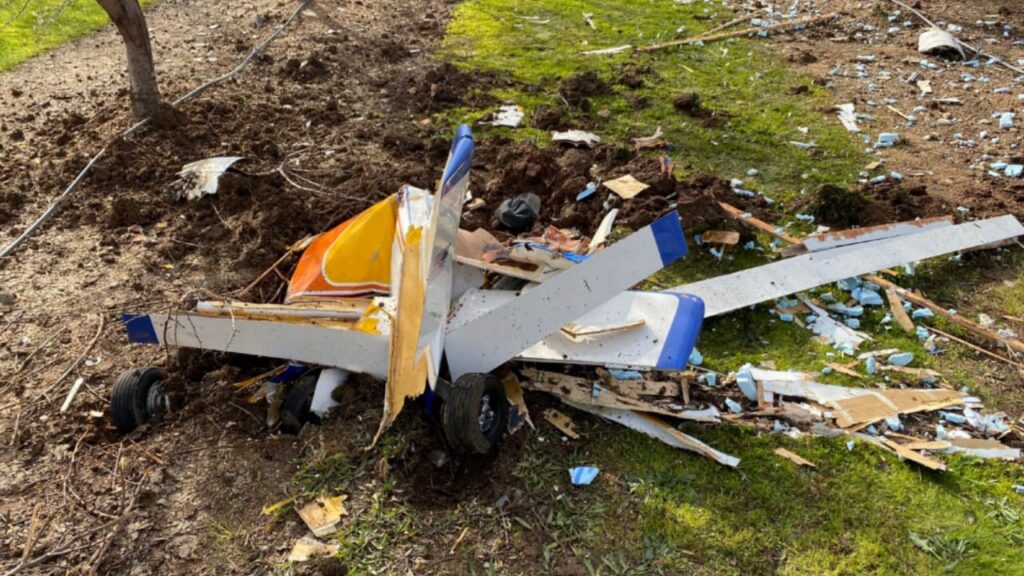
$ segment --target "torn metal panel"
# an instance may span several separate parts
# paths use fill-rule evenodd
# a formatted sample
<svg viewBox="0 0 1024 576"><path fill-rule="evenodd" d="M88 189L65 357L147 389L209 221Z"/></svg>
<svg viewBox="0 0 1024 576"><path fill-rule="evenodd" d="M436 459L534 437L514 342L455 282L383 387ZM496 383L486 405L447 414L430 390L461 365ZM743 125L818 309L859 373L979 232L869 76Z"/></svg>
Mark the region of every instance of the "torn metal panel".
<svg viewBox="0 0 1024 576"><path fill-rule="evenodd" d="M783 248L782 255L789 256L809 252L819 252L846 246L904 236L941 228L947 228L954 225L952 217L947 216L852 229L827 232L811 235L803 239L801 243Z"/></svg>
<svg viewBox="0 0 1024 576"><path fill-rule="evenodd" d="M623 367L642 369L683 370L700 330L703 318L703 302L690 296L652 292L628 291L619 294L573 321L580 325L609 325L633 319L644 319L644 324L634 329L607 334L596 340L591 339L577 342L556 333L522 351L516 358L525 361ZM481 291L469 290L459 302L451 323L453 327L472 321L516 298L516 292L491 290ZM453 350L449 339L449 356Z"/></svg>
<svg viewBox="0 0 1024 576"><path fill-rule="evenodd" d="M1024 227L1011 214L1000 217L976 221L906 236L803 255L730 274L672 288L668 292L690 294L700 297L706 304L705 317L712 317L844 279L993 242L1009 239L1024 234Z"/></svg>
<svg viewBox="0 0 1024 576"><path fill-rule="evenodd" d="M124 320L130 340L137 343L157 344L277 358L288 358L298 362L342 368L349 371L366 373L379 378L386 377L388 366L388 336L307 323L289 323L213 317L189 313L155 313L147 315L124 314Z"/></svg>
<svg viewBox="0 0 1024 576"><path fill-rule="evenodd" d="M580 320L584 315L686 254L686 245L678 215L671 213L539 285L533 287L504 304L471 318L460 313L473 306L466 300L469 295L480 296L484 292L470 291L460 299L445 340L447 359L453 380L466 373L490 371L574 321L589 324L603 323Z"/></svg>
<svg viewBox="0 0 1024 576"><path fill-rule="evenodd" d="M597 415L659 440L674 447L692 451L702 455L723 465L735 468L739 465L740 459L719 451L696 439L677 430L668 424L651 415L626 410L597 406L578 405L567 400L567 404L583 411Z"/></svg>

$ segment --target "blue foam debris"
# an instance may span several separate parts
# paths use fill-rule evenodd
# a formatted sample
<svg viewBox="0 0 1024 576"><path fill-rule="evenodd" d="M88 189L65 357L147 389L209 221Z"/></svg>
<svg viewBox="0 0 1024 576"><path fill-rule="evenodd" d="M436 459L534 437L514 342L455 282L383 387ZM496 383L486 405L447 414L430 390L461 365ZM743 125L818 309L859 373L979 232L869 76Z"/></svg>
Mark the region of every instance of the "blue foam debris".
<svg viewBox="0 0 1024 576"><path fill-rule="evenodd" d="M870 375L874 375L877 371L877 360L873 357L868 357L864 363L866 372Z"/></svg>
<svg viewBox="0 0 1024 576"><path fill-rule="evenodd" d="M848 451L853 451L856 445L854 441L850 440L846 444Z"/></svg>
<svg viewBox="0 0 1024 576"><path fill-rule="evenodd" d="M896 366L907 366L913 361L914 357L913 353L905 352L891 354L887 360L888 364Z"/></svg>
<svg viewBox="0 0 1024 576"><path fill-rule="evenodd" d="M736 381L738 387L747 399L751 401L757 401L757 387L748 366L745 366L737 372Z"/></svg>
<svg viewBox="0 0 1024 576"><path fill-rule="evenodd" d="M899 142L899 135L896 133L880 133L876 142L874 145L875 148L885 148L892 147Z"/></svg>
<svg viewBox="0 0 1024 576"><path fill-rule="evenodd" d="M617 380L623 381L634 380L642 380L643 376L639 371L633 370L626 370L610 368L607 370L611 376Z"/></svg>
<svg viewBox="0 0 1024 576"><path fill-rule="evenodd" d="M777 433L781 433L781 432L785 431L786 427L781 421L777 420L776 419L773 423L773 431Z"/></svg>
<svg viewBox="0 0 1024 576"><path fill-rule="evenodd" d="M856 318L845 318L844 322L847 326L855 330L860 328L860 320Z"/></svg>
<svg viewBox="0 0 1024 576"><path fill-rule="evenodd" d="M880 324L885 325L889 324L893 321L893 317L891 313L886 313L880 321Z"/></svg>
<svg viewBox="0 0 1024 576"><path fill-rule="evenodd" d="M709 372L701 375L698 379L703 381L710 387L715 387L717 382L717 376L714 372Z"/></svg>
<svg viewBox="0 0 1024 576"><path fill-rule="evenodd" d="M689 363L698 366L702 365L703 361L703 356L695 346L690 355L689 359Z"/></svg>
<svg viewBox="0 0 1024 576"><path fill-rule="evenodd" d="M1018 178L1024 175L1024 165L1020 164L1011 164L1006 166L1004 173L1007 177Z"/></svg>
<svg viewBox="0 0 1024 576"><path fill-rule="evenodd" d="M820 299L825 302L833 302L835 301L835 297L830 293L827 292L820 295Z"/></svg>
<svg viewBox="0 0 1024 576"><path fill-rule="evenodd" d="M880 295L873 290L868 289L864 287L858 287L853 290L852 295L862 306L883 306L883 301Z"/></svg>
<svg viewBox="0 0 1024 576"><path fill-rule="evenodd" d="M820 374L826 375L831 374L834 370L832 367L828 366L824 367L820 370Z"/></svg>
<svg viewBox="0 0 1024 576"><path fill-rule="evenodd" d="M793 322L794 320L794 315L790 313L780 313L778 318L782 321L787 322Z"/></svg>
<svg viewBox="0 0 1024 576"><path fill-rule="evenodd" d="M733 413L741 413L743 409L741 405L730 398L726 398L725 403L729 411Z"/></svg>
<svg viewBox="0 0 1024 576"><path fill-rule="evenodd" d="M902 431L904 427L898 415L885 418L885 422L888 427L891 431L897 432Z"/></svg>
<svg viewBox="0 0 1024 576"><path fill-rule="evenodd" d="M874 425L870 425L866 430L869 434L876 436L878 435L878 431L876 427Z"/></svg>
<svg viewBox="0 0 1024 576"><path fill-rule="evenodd" d="M576 200L577 202L582 200L592 195L597 191L598 187L596 183L592 182L587 184L586 188L577 195Z"/></svg>
<svg viewBox="0 0 1024 576"><path fill-rule="evenodd" d="M569 471L572 484L578 486L589 486L597 476L600 470L596 467L586 466L570 468Z"/></svg>
<svg viewBox="0 0 1024 576"><path fill-rule="evenodd" d="M934 318L934 313L930 309L926 308L920 308L913 311L912 316L913 319L925 319Z"/></svg>
<svg viewBox="0 0 1024 576"><path fill-rule="evenodd" d="M941 419L951 423L959 425L963 425L967 423L966 417L961 414L952 412L940 411L939 414Z"/></svg>
<svg viewBox="0 0 1024 576"><path fill-rule="evenodd" d="M915 326L915 332L919 340L919 341L923 341L927 340L930 335L929 331L925 328L921 326Z"/></svg>

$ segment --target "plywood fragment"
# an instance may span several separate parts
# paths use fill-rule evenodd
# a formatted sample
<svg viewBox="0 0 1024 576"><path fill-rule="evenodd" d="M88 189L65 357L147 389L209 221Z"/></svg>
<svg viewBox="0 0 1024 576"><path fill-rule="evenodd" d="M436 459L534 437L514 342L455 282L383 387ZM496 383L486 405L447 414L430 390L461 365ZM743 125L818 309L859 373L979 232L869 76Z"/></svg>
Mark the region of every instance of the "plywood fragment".
<svg viewBox="0 0 1024 576"><path fill-rule="evenodd" d="M619 178L603 182L603 185L625 200L632 199L651 186L638 180L631 175L628 174Z"/></svg>
<svg viewBox="0 0 1024 576"><path fill-rule="evenodd" d="M915 329L913 322L905 310L897 293L893 288L886 288L885 292L890 306L890 310L896 322L904 331L914 333Z"/></svg>
<svg viewBox="0 0 1024 576"><path fill-rule="evenodd" d="M329 557L334 555L340 550L340 542L335 542L325 543L310 535L305 535L296 541L288 557L288 562L297 563L307 561L311 559Z"/></svg>
<svg viewBox="0 0 1024 576"><path fill-rule="evenodd" d="M580 436L576 430L573 422L570 417L559 411L554 409L548 409L543 414L545 420L568 437L577 440Z"/></svg>
<svg viewBox="0 0 1024 576"><path fill-rule="evenodd" d="M815 468L816 465L800 456L782 447L775 449L774 453L793 462L799 466Z"/></svg>
<svg viewBox="0 0 1024 576"><path fill-rule="evenodd" d="M508 401L512 412L509 419L509 432L515 432L524 421L529 425L531 429L535 428L530 417L524 396L523 391L518 379L512 372L508 372L501 380Z"/></svg>
<svg viewBox="0 0 1024 576"><path fill-rule="evenodd" d="M335 532L341 517L347 513L344 507L343 503L347 498L346 494L333 497L320 497L296 510L299 515L315 536L322 537Z"/></svg>
<svg viewBox="0 0 1024 576"><path fill-rule="evenodd" d="M713 244L736 245L740 238L739 232L718 230L708 230L701 234L701 241L706 244Z"/></svg>
<svg viewBox="0 0 1024 576"><path fill-rule="evenodd" d="M523 386L528 389L543 391L552 394L573 405L582 405L599 406L618 409L657 414L674 418L703 422L716 423L720 421L717 410L684 410L674 411L646 401L627 397L592 380L561 374L531 369L522 370L523 376L528 380Z"/></svg>
<svg viewBox="0 0 1024 576"><path fill-rule="evenodd" d="M896 389L892 390L880 390L854 398L836 400L833 404L837 426L849 428L859 424L875 422L895 415L940 409L948 406L962 404L964 396L961 392L949 390L907 389Z"/></svg>
<svg viewBox="0 0 1024 576"><path fill-rule="evenodd" d="M422 273L422 228L412 228L406 238L402 259L397 311L391 334L384 410L375 441L388 428L403 408L406 398L416 397L423 393L427 384L427 362L425 357L417 358L420 331L424 309L426 287Z"/></svg>

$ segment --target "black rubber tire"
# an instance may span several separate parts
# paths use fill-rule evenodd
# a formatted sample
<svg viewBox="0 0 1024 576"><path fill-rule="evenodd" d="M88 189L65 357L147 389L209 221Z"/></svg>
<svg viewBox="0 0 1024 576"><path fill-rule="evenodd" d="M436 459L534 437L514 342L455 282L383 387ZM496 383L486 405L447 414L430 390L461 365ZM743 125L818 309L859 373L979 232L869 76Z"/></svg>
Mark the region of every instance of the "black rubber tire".
<svg viewBox="0 0 1024 576"><path fill-rule="evenodd" d="M126 434L146 423L155 415L151 409L149 399L150 389L166 380L167 376L163 369L156 367L145 367L126 370L120 374L113 387L110 403L112 419L119 433Z"/></svg>
<svg viewBox="0 0 1024 576"><path fill-rule="evenodd" d="M467 453L486 454L492 451L502 438L508 426L509 407L503 386L497 377L491 374L472 373L461 376L450 388L442 408L441 421L445 437L454 450ZM481 410L486 404L491 410L486 425L483 421Z"/></svg>
<svg viewBox="0 0 1024 576"><path fill-rule="evenodd" d="M281 431L290 434L298 434L305 423L310 422L318 422L319 420L310 410L320 371L314 370L296 379L289 388L282 403L280 413Z"/></svg>

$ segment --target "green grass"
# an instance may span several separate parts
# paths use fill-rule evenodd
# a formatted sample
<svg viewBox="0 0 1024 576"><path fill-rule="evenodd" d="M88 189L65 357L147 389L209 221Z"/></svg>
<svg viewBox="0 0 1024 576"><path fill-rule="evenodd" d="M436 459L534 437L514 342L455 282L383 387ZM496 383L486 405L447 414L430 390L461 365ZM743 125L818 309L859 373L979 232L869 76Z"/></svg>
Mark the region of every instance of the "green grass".
<svg viewBox="0 0 1024 576"><path fill-rule="evenodd" d="M862 442L849 451L845 439L804 438L759 434L743 426L689 427L688 432L743 461L735 471L613 425L572 413L588 439L567 453L551 445L557 434L545 423L530 437L526 453L514 472L519 488L549 513L525 519L529 527L513 524L513 540L541 531L545 536L541 565L546 574L566 563L584 567L583 573L848 575L877 574L1024 574L1022 500L1010 487L1024 478L1018 465L959 458L947 459L948 473L930 473ZM787 63L772 41L742 39L645 55L585 56L581 50L629 44L641 46L670 38L681 25L690 36L733 17L725 11L700 20L707 3L680 5L670 1L470 0L458 6L444 44L444 56L463 68L494 72L513 81L493 94L526 107L527 117L539 105L557 105L560 79L592 69L615 86L617 94L595 98L590 112L570 111L571 120L586 120L605 141L620 144L663 127L682 175L703 172L740 179L783 204L823 183L850 185L867 160L861 142L847 134L826 110L831 103L826 91ZM698 343L708 367L726 373L748 362L818 372L834 351L797 325L780 321L763 305L708 321ZM921 288L936 301L950 303L981 285L987 293L962 314L1024 314L1020 254L965 256L963 263L937 259L898 281L907 288ZM991 368L954 343L945 356L931 357L914 335L880 323L885 311L875 308L862 317L863 329L876 338L861 349L897 348L915 353L914 366L938 369L952 386L968 386L992 405L1007 406L1021 400L992 387ZM765 263L764 255L739 249L721 263L697 248L686 260L652 277L644 287L660 289ZM705 107L725 114L726 122L711 127L674 111L671 99L682 92L698 92ZM567 486L566 467L585 462L603 470L596 484L583 490ZM617 83L622 66L650 66L644 87L634 90ZM527 126L516 130L484 128L483 132L547 143L548 135ZM782 445L817 463L816 470L799 469L771 452ZM856 386L875 385L881 378L857 379L832 373L820 376L823 382ZM445 122L475 120L489 111L461 108L440 115ZM630 91L649 100L649 107L634 110L626 98ZM811 155L788 142L814 140L820 147ZM789 87L810 84L810 94L793 96ZM593 13L596 31L584 25L581 12ZM793 216L782 207L776 218L781 225ZM529 572L512 563L499 573ZM962 336L956 328L936 319L935 325ZM606 120L595 113L604 108L612 114ZM750 167L760 171L754 179L745 175ZM796 224L792 229L806 234L808 226Z"/></svg>
<svg viewBox="0 0 1024 576"><path fill-rule="evenodd" d="M821 111L828 106L826 90L813 84L812 79L785 65L766 41L739 39L648 54L582 55L583 50L628 44L642 46L672 37L678 27L684 26L687 34L696 34L732 17L727 11L701 21L705 3L680 5L667 1L473 0L458 5L444 45L444 55L462 67L508 75L515 85L494 91L497 96L526 107L528 115L538 106L559 104L558 85L562 79L592 69L612 84L617 83L624 66L649 66L652 72L643 76L647 84L635 90L615 84L616 95L596 97L590 113L573 112L598 124L594 131L607 141L628 144L628 137L648 135L661 125L672 148L670 153L684 174L710 172L725 177L741 177L753 188L777 200L790 199L823 183L847 184L866 162L862 144L852 139L831 115ZM698 92L704 107L724 115L724 122L712 128L700 120L677 113L671 104L675 96L685 92ZM486 130L545 143L549 136L531 128ZM449 120L474 120L488 111L460 109L445 114ZM626 96L629 92L647 98L649 107L633 109ZM812 153L790 145L790 141L812 141L820 147ZM810 86L809 95L790 96L790 87ZM581 12L593 13L596 31L584 24ZM595 113L606 108L612 115L605 121ZM750 167L760 171L756 178L745 177Z"/></svg>
<svg viewBox="0 0 1024 576"><path fill-rule="evenodd" d="M0 72L11 69L30 57L96 30L109 22L107 15L94 0L8 0L0 0ZM149 4L154 0L142 0L143 5Z"/></svg>

